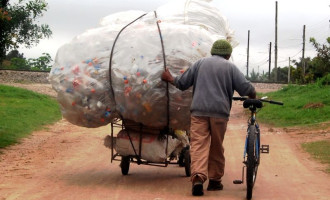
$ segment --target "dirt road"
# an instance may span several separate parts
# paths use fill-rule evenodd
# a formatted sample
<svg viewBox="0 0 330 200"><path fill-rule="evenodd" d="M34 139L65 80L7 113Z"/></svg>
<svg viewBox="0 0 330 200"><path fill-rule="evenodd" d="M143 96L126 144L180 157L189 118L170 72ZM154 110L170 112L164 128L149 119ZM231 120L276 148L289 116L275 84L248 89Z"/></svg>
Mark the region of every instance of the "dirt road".
<svg viewBox="0 0 330 200"><path fill-rule="evenodd" d="M242 114L243 110L241 103L235 102L233 106L231 117L225 139L226 171L223 180L224 190L213 192L205 191L205 195L201 198L191 196L191 184L183 169L177 165L172 165L165 168L141 165L131 164L129 175L123 176L119 167L119 162L110 163L110 150L103 146L103 138L110 133L110 126L93 129L89 129L72 125L66 121L62 120L44 130L35 132L30 137L25 139L20 144L4 149L0 155L0 200L29 199L97 199L135 200L150 199L154 200L177 199L225 199L241 200L245 199L245 185L233 185L232 181L241 177L243 147L246 127L246 119ZM262 125L262 144L270 144L270 154L262 154L257 181L255 186L253 199L258 200L272 199L276 200L295 199L330 199L329 175L323 172L324 166L314 161L305 153L301 149L299 143L305 140L312 140L321 138L330 139L328 127L325 131L322 127L317 131L294 129L276 129Z"/></svg>

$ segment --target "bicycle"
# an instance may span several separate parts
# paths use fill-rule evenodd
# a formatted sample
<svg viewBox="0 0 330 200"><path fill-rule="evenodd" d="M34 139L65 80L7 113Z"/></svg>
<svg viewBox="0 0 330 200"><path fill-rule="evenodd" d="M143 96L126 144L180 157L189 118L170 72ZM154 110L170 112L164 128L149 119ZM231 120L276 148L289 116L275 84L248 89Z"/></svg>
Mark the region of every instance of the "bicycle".
<svg viewBox="0 0 330 200"><path fill-rule="evenodd" d="M245 108L249 108L251 115L248 121L248 126L245 144L244 150L243 161L244 165L242 171L242 179L233 181L234 184L243 184L244 174L244 168L246 168L246 175L247 191L246 198L249 200L252 198L252 194L257 175L258 167L260 163L260 153L269 153L269 145L260 145L260 131L259 126L256 120L257 109L261 109L263 106L262 102L266 102L272 104L283 105L283 103L270 100L267 100L263 98L259 99L250 99L246 97L233 97L233 101L234 100L244 101L242 106Z"/></svg>

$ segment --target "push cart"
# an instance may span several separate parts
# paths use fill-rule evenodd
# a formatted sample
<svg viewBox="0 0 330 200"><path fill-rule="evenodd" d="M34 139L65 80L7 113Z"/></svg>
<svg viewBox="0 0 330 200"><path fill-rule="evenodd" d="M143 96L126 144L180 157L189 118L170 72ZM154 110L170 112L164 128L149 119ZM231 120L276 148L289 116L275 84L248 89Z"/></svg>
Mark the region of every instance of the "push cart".
<svg viewBox="0 0 330 200"><path fill-rule="evenodd" d="M130 163L135 163L139 165L149 165L153 166L166 167L171 164L176 164L185 169L185 173L188 178L191 174L190 165L190 153L189 138L188 143L181 140L178 136L177 132L168 128L161 129L157 128L144 126L143 124L137 123L129 120L119 119L115 119L111 124L111 135L108 136L108 146L111 150L111 163L114 161L120 161L120 165L122 174L127 175L129 171ZM163 159L155 161L156 160L148 160L147 156L144 155L143 150L147 148L145 143L146 135L151 137L147 140L150 142L150 138L154 138L159 143L163 144L163 149L164 151L162 155L166 155ZM124 132L125 136L127 149L131 149L130 153L125 152L123 153L116 151L116 145L118 145L119 134L115 135L115 134L119 129L119 133ZM169 148L170 141L175 141L177 145L173 151L173 147ZM187 139L189 135L185 135Z"/></svg>

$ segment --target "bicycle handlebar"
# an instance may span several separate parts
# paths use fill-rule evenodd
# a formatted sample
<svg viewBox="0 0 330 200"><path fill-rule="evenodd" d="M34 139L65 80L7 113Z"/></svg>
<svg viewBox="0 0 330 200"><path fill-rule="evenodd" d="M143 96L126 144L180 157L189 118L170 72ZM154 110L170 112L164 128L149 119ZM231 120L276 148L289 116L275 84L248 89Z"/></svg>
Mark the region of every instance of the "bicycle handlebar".
<svg viewBox="0 0 330 200"><path fill-rule="evenodd" d="M272 101L273 100L260 99L256 99L263 102L272 103L270 104L284 105L282 102ZM236 101L239 101L237 100L242 101L249 99L248 97L233 97L232 99Z"/></svg>

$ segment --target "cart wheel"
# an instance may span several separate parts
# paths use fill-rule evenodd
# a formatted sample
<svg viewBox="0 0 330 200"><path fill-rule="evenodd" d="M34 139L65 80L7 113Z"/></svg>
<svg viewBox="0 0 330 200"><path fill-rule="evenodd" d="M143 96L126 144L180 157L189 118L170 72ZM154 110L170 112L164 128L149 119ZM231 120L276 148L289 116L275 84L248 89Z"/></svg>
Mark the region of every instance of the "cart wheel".
<svg viewBox="0 0 330 200"><path fill-rule="evenodd" d="M184 159L184 152L186 152L182 150L180 154L179 155L178 163L180 167L184 167L185 166Z"/></svg>
<svg viewBox="0 0 330 200"><path fill-rule="evenodd" d="M121 171L123 175L127 175L129 170L130 162L130 157L128 156L122 156L121 163L120 162Z"/></svg>
<svg viewBox="0 0 330 200"><path fill-rule="evenodd" d="M191 163L190 150L186 150L184 153L184 157L185 171L187 177L190 177L191 175L191 169L190 165Z"/></svg>
<svg viewBox="0 0 330 200"><path fill-rule="evenodd" d="M188 149L189 151L189 146L185 146L187 147L184 147L181 151L179 155L178 162L179 166L181 167L185 167L185 160L184 162L185 158L185 153Z"/></svg>

